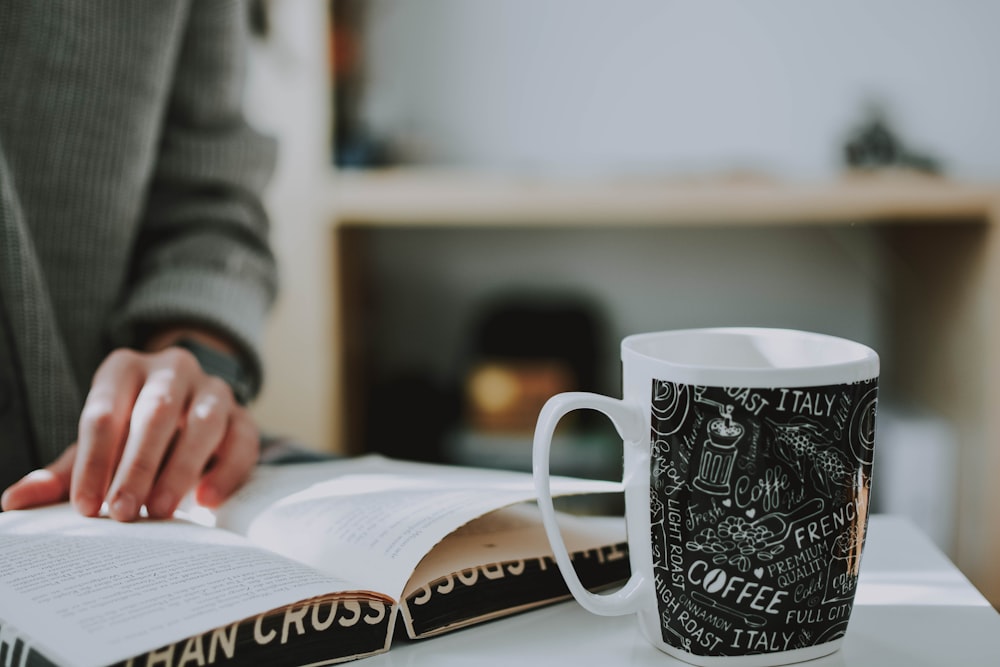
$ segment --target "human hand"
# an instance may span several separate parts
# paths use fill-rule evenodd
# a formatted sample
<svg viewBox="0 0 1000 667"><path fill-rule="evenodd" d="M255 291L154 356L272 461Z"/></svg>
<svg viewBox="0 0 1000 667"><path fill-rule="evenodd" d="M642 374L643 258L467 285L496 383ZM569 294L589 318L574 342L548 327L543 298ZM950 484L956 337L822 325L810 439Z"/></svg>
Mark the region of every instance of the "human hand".
<svg viewBox="0 0 1000 667"><path fill-rule="evenodd" d="M96 516L107 499L113 520L134 521L143 504L152 518L170 517L185 494L194 488L197 503L215 507L229 497L248 477L259 456L259 432L248 411L236 403L230 387L219 378L205 374L189 351L169 346L151 353L118 348L97 369L79 421L78 441L45 469L34 471L5 491L0 502L6 511L70 500L83 515Z"/></svg>

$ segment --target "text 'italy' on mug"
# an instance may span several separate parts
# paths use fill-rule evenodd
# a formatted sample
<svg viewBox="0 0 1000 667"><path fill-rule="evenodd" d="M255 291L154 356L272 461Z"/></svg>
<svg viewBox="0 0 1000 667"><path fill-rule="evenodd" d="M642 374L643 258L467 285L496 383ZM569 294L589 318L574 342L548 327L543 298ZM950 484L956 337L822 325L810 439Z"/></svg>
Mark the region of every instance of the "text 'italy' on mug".
<svg viewBox="0 0 1000 667"><path fill-rule="evenodd" d="M827 655L840 647L851 615L867 525L874 445L879 358L872 349L856 342L820 334L781 329L716 328L631 335L622 341L623 399L582 392L563 393L550 398L539 415L534 438L534 476L545 526L563 577L574 596L589 611L603 615L636 614L644 636L658 649L695 665L747 667L787 664ZM590 593L576 576L556 524L549 486L549 450L556 425L565 414L578 408L604 412L623 438L625 506L632 576L620 590L606 594Z"/></svg>

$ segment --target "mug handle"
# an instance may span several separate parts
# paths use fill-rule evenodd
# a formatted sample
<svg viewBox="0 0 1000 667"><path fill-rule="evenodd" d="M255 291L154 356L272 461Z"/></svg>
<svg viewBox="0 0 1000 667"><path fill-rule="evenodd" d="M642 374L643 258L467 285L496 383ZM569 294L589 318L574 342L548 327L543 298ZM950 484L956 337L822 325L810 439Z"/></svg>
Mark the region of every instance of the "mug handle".
<svg viewBox="0 0 1000 667"><path fill-rule="evenodd" d="M533 439L533 473L538 505L541 512L544 527L553 550L555 560L571 593L583 607L594 614L606 616L629 614L638 610L640 599L639 593L645 584L644 577L635 570L622 588L611 594L594 594L583 586L574 568L557 523L551 494L549 465L551 441L556 427L562 417L574 410L588 409L600 412L609 418L626 446L640 443L643 436L643 420L638 410L623 401L588 392L566 392L552 396L544 405L539 415Z"/></svg>

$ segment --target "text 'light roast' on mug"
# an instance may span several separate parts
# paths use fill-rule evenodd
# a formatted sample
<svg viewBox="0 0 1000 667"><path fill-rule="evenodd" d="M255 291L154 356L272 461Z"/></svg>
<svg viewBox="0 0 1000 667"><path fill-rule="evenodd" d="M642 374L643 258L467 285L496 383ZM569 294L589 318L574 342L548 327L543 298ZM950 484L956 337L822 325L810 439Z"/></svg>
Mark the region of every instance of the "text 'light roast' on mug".
<svg viewBox="0 0 1000 667"><path fill-rule="evenodd" d="M809 660L839 649L852 611L867 523L873 458L879 358L871 348L839 337L783 329L721 328L638 334L622 341L623 399L582 392L562 393L551 397L540 413L534 437L534 476L545 526L561 572L575 598L590 612L605 615L636 613L644 636L661 651L699 666L756 667ZM601 411L612 421L623 440L625 507L632 574L622 590L597 595L583 587L574 571L556 523L549 486L549 450L556 425L567 412L581 409Z"/></svg>

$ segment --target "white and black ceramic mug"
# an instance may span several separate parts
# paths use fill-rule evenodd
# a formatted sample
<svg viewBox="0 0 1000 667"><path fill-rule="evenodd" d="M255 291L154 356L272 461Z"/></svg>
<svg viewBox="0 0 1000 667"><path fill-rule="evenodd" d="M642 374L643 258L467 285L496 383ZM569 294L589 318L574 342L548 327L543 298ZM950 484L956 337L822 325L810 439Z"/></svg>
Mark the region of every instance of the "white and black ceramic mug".
<svg viewBox="0 0 1000 667"><path fill-rule="evenodd" d="M575 598L589 611L603 615L637 614L644 636L660 650L693 664L748 667L785 664L816 658L839 649L851 614L867 524L875 430L879 360L871 348L842 338L784 329L720 328L661 332L629 336L622 341L623 399L579 392L554 395L540 413L534 437L534 475L546 529L562 574ZM549 450L555 426L567 412L581 409L598 410L612 421L624 441L624 487L631 570L630 580L615 593L595 594L583 587L574 571L555 522L549 485Z"/></svg>

